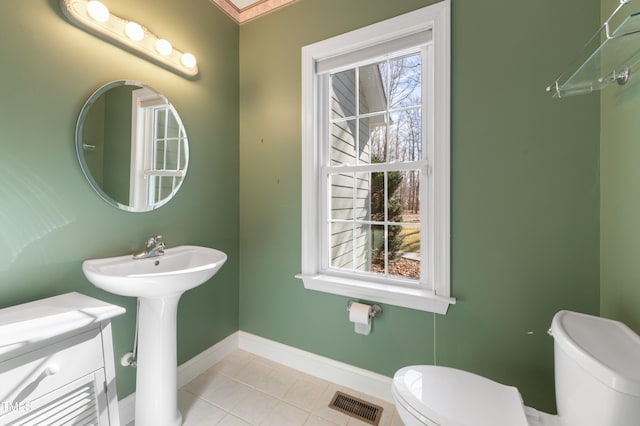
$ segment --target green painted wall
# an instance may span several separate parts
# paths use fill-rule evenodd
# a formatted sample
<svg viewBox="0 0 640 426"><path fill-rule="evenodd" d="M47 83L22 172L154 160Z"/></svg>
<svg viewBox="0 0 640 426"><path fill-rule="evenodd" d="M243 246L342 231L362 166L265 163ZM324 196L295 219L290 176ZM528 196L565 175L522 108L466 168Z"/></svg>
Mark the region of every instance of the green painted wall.
<svg viewBox="0 0 640 426"><path fill-rule="evenodd" d="M543 91L600 23L600 3L578 0L507 3L496 0L453 0L452 117L452 287L458 302L445 317L386 305L370 336L355 335L345 313L347 298L304 290L294 275L300 271L300 48L307 44L427 5L433 0L305 0L239 27L207 0L193 0L188 7L170 0L108 1L113 13L138 19L198 57L201 77L189 81L98 39L67 23L59 11L57 0L0 3L0 50L4 57L0 77L0 307L76 290L127 307L128 313L113 322L117 358L132 347L135 301L95 290L80 273L82 259L134 252L148 234L162 233L169 246L190 243L217 247L229 254L229 261L212 281L184 295L179 308L179 362L183 362L239 328L284 343L388 375L403 365L434 362L470 370L519 387L528 405L553 411L552 342L545 332L555 311L563 308L595 313L599 310L599 100L597 95L555 101ZM188 177L174 200L155 212L135 214L114 210L93 193L76 162L73 140L76 119L87 96L104 83L121 79L141 80L160 91L177 107L187 129L192 154ZM603 232L616 238L603 238L603 249L616 245L617 254L602 255L602 309L639 321L623 298L639 296L633 285L634 220L632 150L634 89L601 102L626 114L626 121L603 110ZM120 398L134 390L134 371L117 367ZM627 166L619 169L614 154ZM608 142L619 150L605 149Z"/></svg>
<svg viewBox="0 0 640 426"><path fill-rule="evenodd" d="M304 290L301 282L292 276L300 271L300 97L301 46L431 4L433 0L349 0L304 0L240 27L240 250L240 329L390 376L400 367L414 363L434 363L467 369L519 387L527 404L553 412L553 341L546 333L554 313L561 309L599 313L599 197L598 174L599 108L598 95L562 100L552 99L544 90L599 25L600 3L579 0L522 2L452 0L452 291L459 301L445 317L386 305L370 336L355 335L345 313L347 298Z"/></svg>
<svg viewBox="0 0 640 426"><path fill-rule="evenodd" d="M153 31L169 39L179 48L191 50L199 60L201 76L193 81L187 80L97 38L68 23L61 14L57 0L0 2L0 50L3 60L0 69L0 308L71 291L77 291L127 307L128 313L114 321L115 359L132 348L136 299L112 296L96 289L84 278L81 269L82 259L126 254L140 249L147 235L162 233L168 246L190 243L214 247L226 252L230 259L213 280L183 295L179 308L178 329L178 359L184 362L238 329L239 208L238 95L238 26L207 0L191 0L188 7L171 0L109 0L108 5L113 13L141 21ZM153 212L136 214L119 211L106 204L93 192L79 168L74 149L75 123L84 101L99 87L110 81L122 79L141 80L166 95L180 113L188 133L192 156L188 175L180 191L171 203ZM134 390L134 370L121 368L117 365L118 392L121 399Z"/></svg>
<svg viewBox="0 0 640 426"><path fill-rule="evenodd" d="M600 242L601 270L601 315L623 321L640 334L640 263L637 259L640 255L640 169L637 164L640 157L640 118L640 80L634 75L625 86L611 85L601 92L601 144L600 148L601 170L601 219ZM602 18L606 19L614 9L618 2L611 0L602 0ZM639 7L631 2L628 12L638 12Z"/></svg>

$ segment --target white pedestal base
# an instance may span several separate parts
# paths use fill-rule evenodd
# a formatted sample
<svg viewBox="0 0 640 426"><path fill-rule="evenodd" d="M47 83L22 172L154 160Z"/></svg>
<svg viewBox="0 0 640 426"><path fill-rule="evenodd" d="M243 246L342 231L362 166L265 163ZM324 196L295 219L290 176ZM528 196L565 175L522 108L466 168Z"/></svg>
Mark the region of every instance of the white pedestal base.
<svg viewBox="0 0 640 426"><path fill-rule="evenodd" d="M177 307L181 294L157 298L139 298L138 327L138 343L135 414L135 426L182 426L182 418L177 405L177 352L176 339Z"/></svg>

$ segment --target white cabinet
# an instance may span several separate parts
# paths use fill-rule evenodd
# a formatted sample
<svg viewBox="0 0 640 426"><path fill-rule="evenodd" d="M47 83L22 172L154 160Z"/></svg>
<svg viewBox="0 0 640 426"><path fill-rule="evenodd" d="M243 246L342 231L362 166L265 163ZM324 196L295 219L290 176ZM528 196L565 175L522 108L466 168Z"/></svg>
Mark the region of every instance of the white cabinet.
<svg viewBox="0 0 640 426"><path fill-rule="evenodd" d="M63 295L15 306L0 310L0 425L14 426L93 425L119 425L110 319L125 312L123 308L76 293L69 293Z"/></svg>

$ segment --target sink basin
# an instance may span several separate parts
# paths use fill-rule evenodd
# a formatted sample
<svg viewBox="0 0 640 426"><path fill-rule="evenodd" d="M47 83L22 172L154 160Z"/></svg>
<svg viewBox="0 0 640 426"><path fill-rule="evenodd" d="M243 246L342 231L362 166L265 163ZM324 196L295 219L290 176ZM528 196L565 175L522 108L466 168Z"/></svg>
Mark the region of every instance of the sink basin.
<svg viewBox="0 0 640 426"><path fill-rule="evenodd" d="M97 287L114 294L133 297L160 297L183 292L203 284L217 272L227 259L226 253L211 248L195 246L179 246L164 250L164 255L142 259L135 259L130 255L100 259L85 260L82 265L83 271L88 280Z"/></svg>

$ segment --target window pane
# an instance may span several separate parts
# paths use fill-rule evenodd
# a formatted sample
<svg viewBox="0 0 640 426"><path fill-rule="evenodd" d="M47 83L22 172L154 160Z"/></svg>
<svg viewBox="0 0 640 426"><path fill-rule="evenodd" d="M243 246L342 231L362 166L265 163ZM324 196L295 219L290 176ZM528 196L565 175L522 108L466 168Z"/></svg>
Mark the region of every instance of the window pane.
<svg viewBox="0 0 640 426"><path fill-rule="evenodd" d="M387 107L387 99L385 95L384 87L381 70L385 65L385 63L377 63L359 68L359 114L366 114L376 112L385 111Z"/></svg>
<svg viewBox="0 0 640 426"><path fill-rule="evenodd" d="M394 197L400 204L402 208L401 214L403 223L420 223L420 182L421 174L419 170L408 170L401 172L402 176L402 181L398 189L394 195Z"/></svg>
<svg viewBox="0 0 640 426"><path fill-rule="evenodd" d="M173 139L167 141L165 149L166 162L164 166L166 170L178 170L178 140Z"/></svg>
<svg viewBox="0 0 640 426"><path fill-rule="evenodd" d="M181 129L181 135L179 147L179 161L180 159L179 168L181 170L185 170L187 166L187 156L188 142L184 128L183 126Z"/></svg>
<svg viewBox="0 0 640 426"><path fill-rule="evenodd" d="M379 162L382 158L380 152L386 144L386 114L380 114L359 119L359 164L370 164L374 162Z"/></svg>
<svg viewBox="0 0 640 426"><path fill-rule="evenodd" d="M355 139L354 135L356 134L356 119L331 123L331 151L330 156L332 165L349 164L355 164L356 154Z"/></svg>
<svg viewBox="0 0 640 426"><path fill-rule="evenodd" d="M385 172L371 172L371 192L370 196L371 200L371 220L376 221L384 221L385 219L384 211L385 207Z"/></svg>
<svg viewBox="0 0 640 426"><path fill-rule="evenodd" d="M155 109L154 113L156 118L156 139L161 139L165 138L165 133L166 113L166 109Z"/></svg>
<svg viewBox="0 0 640 426"><path fill-rule="evenodd" d="M173 185L173 178L171 177L161 177L160 180L161 182L159 186L159 194L158 201L163 199L165 198L171 193Z"/></svg>
<svg viewBox="0 0 640 426"><path fill-rule="evenodd" d="M402 226L390 226L389 233L390 258L388 267L389 269L389 275L407 278L416 279L420 279L420 226L413 226L406 225ZM395 253L391 251L391 246L396 244L398 245L398 249Z"/></svg>
<svg viewBox="0 0 640 426"><path fill-rule="evenodd" d="M354 174L347 173L339 174L334 174L329 177L330 194L330 215L332 220L346 220L367 221L371 219L370 193L371 189L371 177L369 172L364 173L356 173L354 178Z"/></svg>
<svg viewBox="0 0 640 426"><path fill-rule="evenodd" d="M337 73L331 75L331 119L337 119L347 117L351 117L356 115L356 88L355 69L349 70Z"/></svg>
<svg viewBox="0 0 640 426"><path fill-rule="evenodd" d="M356 197L355 201L356 205L355 214L355 220L360 221L366 221L371 220L371 197L370 193L371 189L371 174L367 172L365 173L356 173Z"/></svg>
<svg viewBox="0 0 640 426"><path fill-rule="evenodd" d="M335 222L330 224L330 233L331 237L330 244L330 264L332 268L346 269L350 270L353 269L354 261L353 257L354 241L354 231L352 223Z"/></svg>
<svg viewBox="0 0 640 426"><path fill-rule="evenodd" d="M371 254L371 271L384 274L386 271L386 261L387 257L386 254L385 231L385 227L382 225L372 225L371 228L370 240L371 244L370 246Z"/></svg>
<svg viewBox="0 0 640 426"><path fill-rule="evenodd" d="M390 222L412 222L419 223L420 203L419 197L420 191L420 170L406 170L404 171L393 171L387 173L387 220Z"/></svg>
<svg viewBox="0 0 640 426"><path fill-rule="evenodd" d="M154 169L157 170L163 170L165 163L165 150L166 142L162 140L157 140L155 146L155 152L154 156L155 160Z"/></svg>
<svg viewBox="0 0 640 426"><path fill-rule="evenodd" d="M354 178L353 174L335 174L330 176L331 209L331 219L336 220L353 220L354 216L353 202L354 188Z"/></svg>
<svg viewBox="0 0 640 426"><path fill-rule="evenodd" d="M387 189L386 193L387 197L386 207L387 209L387 216L386 220L390 222L402 222L402 205L399 195L399 190L404 178L403 172L398 171L394 171L386 173L386 183Z"/></svg>
<svg viewBox="0 0 640 426"><path fill-rule="evenodd" d="M356 226L355 263L355 270L363 272L371 272L371 231L372 225L366 224Z"/></svg>
<svg viewBox="0 0 640 426"><path fill-rule="evenodd" d="M167 138L173 138L177 139L180 135L180 125L176 119L175 115L171 109L167 108L167 123L168 121L167 128Z"/></svg>
<svg viewBox="0 0 640 426"><path fill-rule="evenodd" d="M422 147L422 120L420 107L390 113L389 140L387 157L387 161L417 161L421 159Z"/></svg>
<svg viewBox="0 0 640 426"><path fill-rule="evenodd" d="M408 56L390 61L388 67L388 87L389 105L391 109L402 108L421 105L421 69L422 67L420 54L416 54Z"/></svg>

